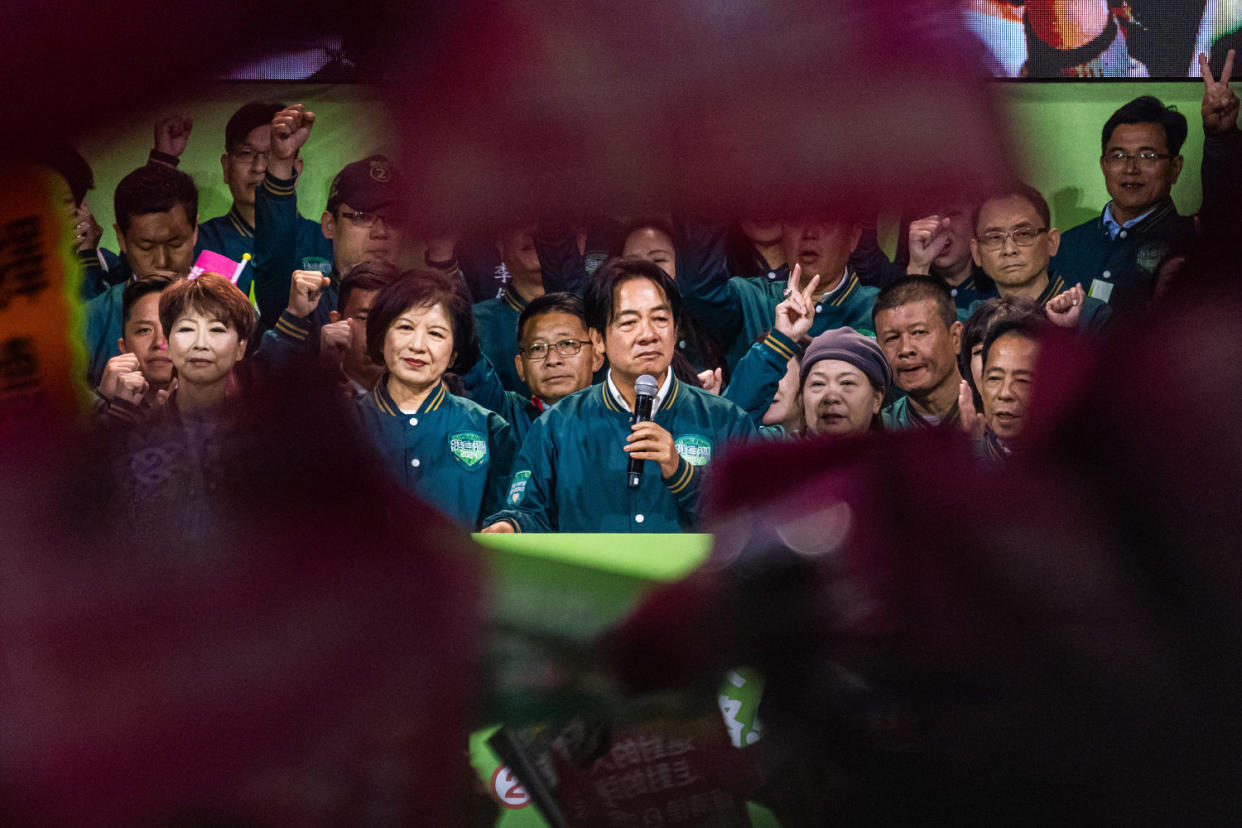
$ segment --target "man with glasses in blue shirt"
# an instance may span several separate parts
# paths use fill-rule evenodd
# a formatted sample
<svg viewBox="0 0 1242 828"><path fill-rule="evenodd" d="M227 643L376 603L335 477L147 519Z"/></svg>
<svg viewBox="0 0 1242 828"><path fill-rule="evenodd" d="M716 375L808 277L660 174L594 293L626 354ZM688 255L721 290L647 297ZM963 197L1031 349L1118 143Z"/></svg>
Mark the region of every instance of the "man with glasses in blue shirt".
<svg viewBox="0 0 1242 828"><path fill-rule="evenodd" d="M1186 117L1152 96L1141 96L1120 107L1107 121L1102 132L1100 165L1111 200L1098 218L1066 231L1053 263L1068 285L1080 285L1090 297L1106 302L1116 313L1130 315L1145 311L1151 300L1159 266L1169 257L1184 254L1196 239L1195 218L1179 214L1170 195L1185 163L1180 153L1189 131ZM1202 230L1210 233L1236 213L1236 190L1242 141L1237 125L1238 99L1228 86L1235 53L1230 49L1219 79L1215 79L1204 57L1199 58L1205 86L1202 113L1204 134Z"/></svg>

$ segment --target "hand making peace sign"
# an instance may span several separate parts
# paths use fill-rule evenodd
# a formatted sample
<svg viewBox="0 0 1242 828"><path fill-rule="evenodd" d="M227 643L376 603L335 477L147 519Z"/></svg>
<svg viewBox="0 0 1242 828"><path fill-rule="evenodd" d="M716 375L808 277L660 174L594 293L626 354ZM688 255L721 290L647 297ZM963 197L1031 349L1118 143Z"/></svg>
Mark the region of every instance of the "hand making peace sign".
<svg viewBox="0 0 1242 828"><path fill-rule="evenodd" d="M1200 53L1198 60L1204 83L1204 92L1201 110L1204 133L1208 136L1218 136L1236 128L1239 109L1239 99L1229 85L1232 73L1235 55L1235 50L1229 49L1219 79L1214 78L1209 67L1207 56Z"/></svg>
<svg viewBox="0 0 1242 828"><path fill-rule="evenodd" d="M796 263L791 271L784 294L785 299L776 306L775 313L774 328L796 342L810 331L815 315L815 303L813 299L814 293L819 283L819 275L814 276L804 289L799 287L801 276L801 265Z"/></svg>

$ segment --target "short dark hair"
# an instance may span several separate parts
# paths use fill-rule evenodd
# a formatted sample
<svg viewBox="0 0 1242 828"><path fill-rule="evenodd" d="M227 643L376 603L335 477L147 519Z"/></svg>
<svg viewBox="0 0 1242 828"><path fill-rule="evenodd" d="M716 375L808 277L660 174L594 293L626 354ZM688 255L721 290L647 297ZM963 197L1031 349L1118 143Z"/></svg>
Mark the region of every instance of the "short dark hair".
<svg viewBox="0 0 1242 828"><path fill-rule="evenodd" d="M1027 184L1020 181L996 190L986 197L978 202L972 214L972 234L977 235L980 216L983 208L992 201L1012 197L1018 197L1023 198L1031 204L1043 222L1046 228L1051 228L1051 213L1047 202L1039 191Z"/></svg>
<svg viewBox="0 0 1242 828"><path fill-rule="evenodd" d="M409 308L441 305L449 317L454 338L453 349L457 355L456 362L447 369L461 374L461 369L473 363L478 351L471 302L460 279L440 272L425 270L411 270L400 274L397 278L381 288L374 300L368 316L366 332L366 353L376 365L385 365L384 344L388 330L396 319Z"/></svg>
<svg viewBox="0 0 1242 828"><path fill-rule="evenodd" d="M1178 155L1188 134L1188 121L1174 106L1167 106L1154 96L1146 95L1131 100L1113 113L1103 127L1101 139L1101 154L1106 153L1108 145L1117 126L1142 123L1155 123L1161 126L1165 134L1169 152L1173 155Z"/></svg>
<svg viewBox="0 0 1242 828"><path fill-rule="evenodd" d="M881 311L894 309L917 301L932 300L936 303L938 314L946 328L950 328L957 320L956 306L948 289L941 280L930 276L917 275L904 278L885 288L878 294L874 302L872 316L872 329L877 331L875 321Z"/></svg>
<svg viewBox="0 0 1242 828"><path fill-rule="evenodd" d="M286 108L281 103L248 102L235 111L228 121L225 128L225 152L232 152L239 144L243 143L252 130L270 124L275 114Z"/></svg>
<svg viewBox="0 0 1242 828"><path fill-rule="evenodd" d="M601 265L587 286L584 297L585 317L588 329L596 330L603 336L614 315L615 296L617 288L625 282L635 279L646 279L655 283L662 291L671 309L676 324L681 320L681 296L674 280L658 265L645 259L633 256L608 259Z"/></svg>
<svg viewBox="0 0 1242 828"><path fill-rule="evenodd" d="M87 192L95 187L93 172L89 164L83 156L68 144L59 143L42 148L33 159L36 164L52 169L63 177L69 186L75 205L80 206Z"/></svg>
<svg viewBox="0 0 1242 828"><path fill-rule="evenodd" d="M187 174L163 164L147 164L126 175L117 186L114 196L114 212L117 224L122 234L127 233L132 217L138 215L167 212L179 204L183 207L191 227L197 226L198 194L193 179Z"/></svg>
<svg viewBox="0 0 1242 828"><path fill-rule="evenodd" d="M1042 339L1048 325L1047 321L1041 312L1035 311L1012 318L999 320L989 327L983 343L982 360L985 369L987 364L989 352L997 340L1006 335L1014 334L1037 342Z"/></svg>
<svg viewBox="0 0 1242 828"><path fill-rule="evenodd" d="M959 373L967 382L972 391L977 409L982 405L979 389L975 387L971 365L971 356L975 345L984 342L992 325L1001 322L1022 317L1039 311L1038 306L1027 300L1003 297L994 297L979 303L964 324L960 350L958 356Z"/></svg>
<svg viewBox="0 0 1242 828"><path fill-rule="evenodd" d="M153 293L161 293L175 281L173 277L159 273L146 275L130 281L123 290L122 295L123 325L127 324L130 319L133 306L142 298Z"/></svg>
<svg viewBox="0 0 1242 828"><path fill-rule="evenodd" d="M395 266L390 263L381 261L366 260L354 266L341 281L338 296L338 311L343 313L354 290L378 291L399 277L400 273Z"/></svg>
<svg viewBox="0 0 1242 828"><path fill-rule="evenodd" d="M521 312L517 322L517 341L520 347L524 339L524 332L527 324L535 318L544 314L557 312L576 316L586 326L585 308L582 299L573 294L565 292L555 292L542 295L531 300Z"/></svg>
<svg viewBox="0 0 1242 828"><path fill-rule="evenodd" d="M236 331L240 340L250 341L255 323L255 310L241 290L228 277L212 272L204 272L197 276L178 279L163 291L160 300L160 320L166 336L170 336L175 320L192 311L217 318Z"/></svg>

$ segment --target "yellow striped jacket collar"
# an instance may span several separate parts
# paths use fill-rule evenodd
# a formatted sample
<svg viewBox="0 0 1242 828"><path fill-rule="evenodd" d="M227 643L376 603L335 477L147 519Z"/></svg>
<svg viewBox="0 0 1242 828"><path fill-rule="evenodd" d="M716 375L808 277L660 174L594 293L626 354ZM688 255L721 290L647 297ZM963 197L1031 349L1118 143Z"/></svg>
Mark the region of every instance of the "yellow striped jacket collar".
<svg viewBox="0 0 1242 828"><path fill-rule="evenodd" d="M507 305L515 311L519 313L525 308L528 302L519 295L513 288L511 283L506 283L503 288L499 298L503 303Z"/></svg>
<svg viewBox="0 0 1242 828"><path fill-rule="evenodd" d="M226 215L230 223L238 233L244 237L253 238L254 233L254 229L245 219L241 214L235 202L229 211Z"/></svg>
<svg viewBox="0 0 1242 828"><path fill-rule="evenodd" d="M1050 300L1067 289L1063 278L1054 272L1048 271L1048 283L1045 289L1036 300L1036 305L1041 308Z"/></svg>
<svg viewBox="0 0 1242 828"><path fill-rule="evenodd" d="M658 397L659 404L655 411L665 410L672 407L677 401L680 395L679 391L681 384L673 374L671 365L668 370L667 390L661 389L664 393L663 399ZM604 381L600 383L600 390L601 398L606 409L631 417L632 412L623 407L614 396L610 385L610 381L607 376Z"/></svg>
<svg viewBox="0 0 1242 828"><path fill-rule="evenodd" d="M376 386L374 391L377 404L381 411L393 417L410 416L406 413L402 412L391 396L387 388L388 381L390 374L385 372ZM438 410L448 392L441 381L424 400L418 410L417 414L425 414Z"/></svg>
<svg viewBox="0 0 1242 828"><path fill-rule="evenodd" d="M856 291L860 283L857 275L847 267L839 284L831 291L820 297L816 302L820 304L826 303L833 307L839 307Z"/></svg>

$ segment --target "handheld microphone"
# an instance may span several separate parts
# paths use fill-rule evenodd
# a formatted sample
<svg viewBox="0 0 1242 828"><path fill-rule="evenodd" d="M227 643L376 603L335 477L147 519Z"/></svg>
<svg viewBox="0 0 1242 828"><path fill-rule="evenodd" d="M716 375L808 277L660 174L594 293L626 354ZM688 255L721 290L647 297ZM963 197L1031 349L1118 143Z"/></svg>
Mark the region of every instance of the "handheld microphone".
<svg viewBox="0 0 1242 828"><path fill-rule="evenodd" d="M635 382L635 404L632 419L632 425L637 423L651 420L654 400L659 388L658 384L655 378L647 373L639 376ZM644 461L631 456L628 461L627 473L628 487L632 489L640 485L643 469Z"/></svg>

